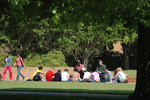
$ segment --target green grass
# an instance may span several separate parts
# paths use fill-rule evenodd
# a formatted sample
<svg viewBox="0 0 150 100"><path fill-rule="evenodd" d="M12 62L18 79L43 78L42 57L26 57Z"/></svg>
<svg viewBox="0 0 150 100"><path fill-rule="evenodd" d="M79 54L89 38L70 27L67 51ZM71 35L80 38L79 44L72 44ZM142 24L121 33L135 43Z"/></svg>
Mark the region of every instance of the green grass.
<svg viewBox="0 0 150 100"><path fill-rule="evenodd" d="M123 72L127 74L129 76L136 77L137 71L135 70L123 70Z"/></svg>
<svg viewBox="0 0 150 100"><path fill-rule="evenodd" d="M68 82L39 82L23 81L0 81L0 90L8 91L6 90L13 91L35 91L52 92L62 92L79 93L93 93L110 94L131 94L133 93L135 88L135 84L127 84L111 83L90 83Z"/></svg>
<svg viewBox="0 0 150 100"><path fill-rule="evenodd" d="M0 91L27 91L44 92L54 92L79 93L88 93L105 94L119 94L128 95L133 94L135 88L135 84L129 84L111 83L92 83L66 82L40 82L22 81L0 81ZM103 100L128 100L128 98L122 98L112 97L114 98L108 97L89 97L71 96L57 96L39 95L7 95L9 94L2 95L0 94L1 99L8 100L12 99L31 100L35 100L33 99L40 100L50 100L48 99L59 100L91 100L96 99ZM123 72L127 73L128 75L129 76L136 77L136 70L124 70Z"/></svg>

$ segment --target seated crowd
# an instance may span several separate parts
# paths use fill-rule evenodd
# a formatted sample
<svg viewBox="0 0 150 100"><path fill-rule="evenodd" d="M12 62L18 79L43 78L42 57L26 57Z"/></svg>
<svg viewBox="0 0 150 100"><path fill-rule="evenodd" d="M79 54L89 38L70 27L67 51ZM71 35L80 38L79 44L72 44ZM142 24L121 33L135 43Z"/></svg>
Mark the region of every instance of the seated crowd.
<svg viewBox="0 0 150 100"><path fill-rule="evenodd" d="M55 74L54 71L53 73L54 69L52 66L49 71L45 74L42 72L43 68L44 67L39 67L37 71L34 73L33 77L33 81L47 81L47 82L51 81L55 81L72 82L99 82L116 83L126 83L128 82L126 78L126 74L124 73L123 72L121 67L119 67L114 71L114 75L113 76L112 72L107 69L105 64L102 63L102 60L99 60L99 64L96 69L97 70L91 73L88 69L87 71L84 67L85 66L81 64L79 60L78 59L77 64L76 68L75 68L73 73L70 75L69 76L68 69L65 69L64 72L61 73L61 70L58 70Z"/></svg>

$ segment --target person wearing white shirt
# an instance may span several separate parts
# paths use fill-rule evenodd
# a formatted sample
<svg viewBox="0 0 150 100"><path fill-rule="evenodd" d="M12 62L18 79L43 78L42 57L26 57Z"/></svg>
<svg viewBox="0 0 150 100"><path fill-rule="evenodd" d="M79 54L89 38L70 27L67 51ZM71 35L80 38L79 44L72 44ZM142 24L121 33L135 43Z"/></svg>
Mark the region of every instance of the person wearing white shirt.
<svg viewBox="0 0 150 100"><path fill-rule="evenodd" d="M83 79L90 79L91 73L87 71L85 72L84 73Z"/></svg>
<svg viewBox="0 0 150 100"><path fill-rule="evenodd" d="M113 81L113 83L117 83L118 82L123 83L127 82L126 76L125 73L122 72L122 68L120 67L117 68L118 73L114 76L115 78Z"/></svg>
<svg viewBox="0 0 150 100"><path fill-rule="evenodd" d="M68 69L65 69L63 73L61 75L61 81L68 81L69 79Z"/></svg>

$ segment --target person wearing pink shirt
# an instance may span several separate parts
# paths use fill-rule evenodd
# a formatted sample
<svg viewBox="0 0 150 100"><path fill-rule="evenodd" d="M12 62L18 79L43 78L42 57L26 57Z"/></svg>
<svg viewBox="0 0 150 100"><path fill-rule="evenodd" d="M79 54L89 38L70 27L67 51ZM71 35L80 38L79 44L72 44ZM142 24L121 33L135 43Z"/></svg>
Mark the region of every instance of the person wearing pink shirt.
<svg viewBox="0 0 150 100"><path fill-rule="evenodd" d="M24 75L20 73L20 71L22 67L22 66L26 69L23 59L19 56L21 55L19 54L16 55L18 56L14 65L15 67L17 64L17 76L16 80L19 80L19 74L23 79L24 81L25 77Z"/></svg>
<svg viewBox="0 0 150 100"><path fill-rule="evenodd" d="M84 65L81 64L80 60L78 60L77 63L76 67L78 70L78 72L80 72L84 66Z"/></svg>
<svg viewBox="0 0 150 100"><path fill-rule="evenodd" d="M92 73L90 79L91 77L90 81L93 82L100 82L100 80L99 73L96 71Z"/></svg>
<svg viewBox="0 0 150 100"><path fill-rule="evenodd" d="M79 59L77 62L76 68L78 71L80 75L81 80L82 79L84 74L84 71L83 73L82 68L84 68L84 67L83 63L82 65Z"/></svg>

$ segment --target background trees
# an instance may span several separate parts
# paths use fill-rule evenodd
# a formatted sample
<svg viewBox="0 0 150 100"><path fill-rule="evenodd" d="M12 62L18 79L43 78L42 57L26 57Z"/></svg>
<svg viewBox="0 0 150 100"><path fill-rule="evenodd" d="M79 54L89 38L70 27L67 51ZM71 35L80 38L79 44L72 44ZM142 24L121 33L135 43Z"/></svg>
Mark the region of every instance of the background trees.
<svg viewBox="0 0 150 100"><path fill-rule="evenodd" d="M86 0L79 1L73 0L67 0L65 1L61 0L57 1L51 0L35 0L37 1L29 0L3 0L0 2L1 8L1 16L0 20L2 24L1 23L0 29L1 27L0 35L1 35L0 39L1 47L7 51L12 52L10 53L15 54L18 52L22 53L24 57L26 57L33 52L42 52L40 53L47 52L53 50L58 50L62 51L66 54L71 55L74 59L74 61L80 58L86 67L87 67L90 60L95 56L99 56L105 50L103 49L105 46L109 46L118 41L121 41L124 53L124 64L126 69L129 69L129 50L130 46L137 38L137 3L139 3L135 0L129 1L131 0L122 0L124 1L116 0L92 0L94 1Z"/></svg>

